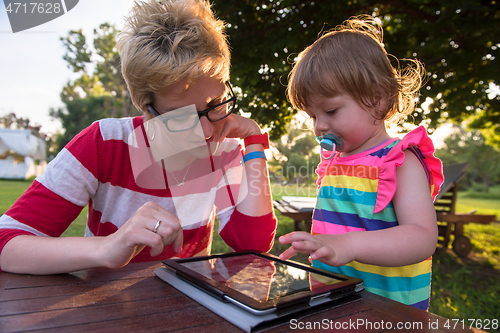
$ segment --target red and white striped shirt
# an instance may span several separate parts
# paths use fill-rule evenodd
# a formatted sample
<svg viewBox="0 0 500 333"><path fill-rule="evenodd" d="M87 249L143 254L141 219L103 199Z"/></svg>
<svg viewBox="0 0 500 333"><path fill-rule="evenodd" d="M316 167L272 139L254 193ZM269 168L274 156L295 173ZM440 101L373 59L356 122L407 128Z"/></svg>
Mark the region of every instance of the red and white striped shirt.
<svg viewBox="0 0 500 333"><path fill-rule="evenodd" d="M185 257L209 254L215 217L219 219L219 233L226 243L236 251L248 250L269 251L273 244L276 226L276 218L273 212L265 216L251 217L238 212L235 208L241 198L240 187L242 176L242 149L235 139L226 139L214 155L194 162L189 169L174 171L175 180L186 178L183 186L167 186L173 182L167 171L154 161L144 136L143 117L103 119L94 123L75 137L48 165L45 171L0 219L0 252L8 241L18 235L29 234L54 237L60 236L75 219L85 206L89 205L88 218L85 236L106 236L115 232L146 202L153 201L178 216L182 224L184 241L182 254L176 254L170 245L159 256L151 257L147 247L130 262L157 260L163 260L174 256Z"/></svg>

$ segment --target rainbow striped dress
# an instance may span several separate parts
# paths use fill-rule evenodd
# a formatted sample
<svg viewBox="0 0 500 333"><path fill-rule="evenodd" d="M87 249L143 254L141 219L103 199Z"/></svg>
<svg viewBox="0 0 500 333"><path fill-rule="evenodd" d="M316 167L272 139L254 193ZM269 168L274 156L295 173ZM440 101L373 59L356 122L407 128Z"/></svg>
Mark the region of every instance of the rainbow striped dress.
<svg viewBox="0 0 500 333"><path fill-rule="evenodd" d="M331 160L322 160L317 169L319 190L313 217L312 234L341 234L353 231L369 231L390 228L398 225L397 219L392 201L396 188L396 168L404 163L404 150L411 149L421 161L428 176L430 192L434 200L443 181L442 166L441 161L434 156L434 147L424 128L419 127L400 139L391 139L376 147L355 155L343 157L334 156ZM355 261L340 267L329 266L317 260L313 260L313 266L346 275L361 278L366 289L371 292L423 310L428 310L430 291L432 257L421 262L401 267L385 267L360 263Z"/></svg>

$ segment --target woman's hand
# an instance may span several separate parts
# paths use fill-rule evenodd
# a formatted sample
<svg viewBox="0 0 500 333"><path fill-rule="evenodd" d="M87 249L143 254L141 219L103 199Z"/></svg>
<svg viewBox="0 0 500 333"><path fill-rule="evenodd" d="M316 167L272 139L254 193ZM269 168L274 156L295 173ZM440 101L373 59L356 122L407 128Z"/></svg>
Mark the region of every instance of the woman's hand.
<svg viewBox="0 0 500 333"><path fill-rule="evenodd" d="M259 126L255 121L241 116L236 114L232 114L226 118L221 133L221 138L239 138L243 139L249 136L261 134L261 130Z"/></svg>
<svg viewBox="0 0 500 333"><path fill-rule="evenodd" d="M355 259L353 253L348 234L338 235L312 235L306 232L293 232L279 237L279 242L282 244L291 244L291 246L279 256L281 260L286 260L299 253L310 254L312 260L318 260L332 266L341 266L347 264Z"/></svg>
<svg viewBox="0 0 500 333"><path fill-rule="evenodd" d="M151 255L155 256L160 254L167 245L171 244L178 254L182 249L183 233L179 219L172 213L153 202L149 202L141 206L125 224L114 233L105 237L42 237L31 235L22 235L15 237L5 245L0 257L2 270L14 273L27 274L57 274L97 267L119 268L128 264L130 260L146 246L151 247ZM154 229L158 221L163 221L154 233Z"/></svg>
<svg viewBox="0 0 500 333"><path fill-rule="evenodd" d="M153 202L147 202L137 210L129 220L120 228L114 233L106 237L105 244L102 248L102 257L105 261L104 266L112 268L118 268L124 266L147 245L151 248L150 252L151 256L157 256L162 252L165 246L172 244L174 251L179 254L182 250L183 238L183 232L180 220L174 214ZM155 233L154 231L155 227L160 220L161 222Z"/></svg>

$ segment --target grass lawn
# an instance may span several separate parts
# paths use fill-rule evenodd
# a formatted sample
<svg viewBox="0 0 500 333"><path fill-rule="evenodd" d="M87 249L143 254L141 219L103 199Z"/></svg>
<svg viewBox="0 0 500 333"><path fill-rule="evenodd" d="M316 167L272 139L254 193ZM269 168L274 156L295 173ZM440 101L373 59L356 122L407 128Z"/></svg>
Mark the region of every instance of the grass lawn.
<svg viewBox="0 0 500 333"><path fill-rule="evenodd" d="M31 181L6 180L0 179L0 215L6 212L9 208L24 192L31 184ZM87 211L87 207L85 207L79 216L63 234L62 236L83 236L85 232L86 221Z"/></svg>
<svg viewBox="0 0 500 333"><path fill-rule="evenodd" d="M465 258L459 258L449 249L438 249L433 257L432 290L431 305L429 311L449 319L481 319L483 324L488 320L499 319L500 305L500 223L482 225L469 223L464 228L464 234L471 239L473 251ZM479 193L459 192L456 210L460 212L468 212L473 209L477 210L477 214L495 214L500 222L500 186L491 188L491 194ZM4 213L10 206L26 189L31 183L27 181L14 181L0 180L0 214ZM314 197L316 192L316 186L286 186L274 185L273 190L274 199L279 199L283 196L307 196ZM85 208L77 219L62 236L80 236L84 234L86 220L87 208ZM293 231L293 220L283 216L277 211L278 223L277 237L286 233ZM215 232L211 252L219 253L232 251ZM288 247L280 245L276 239L274 247L270 253L278 255ZM307 255L294 257L294 260L307 263Z"/></svg>
<svg viewBox="0 0 500 333"><path fill-rule="evenodd" d="M4 180L0 180L0 214L2 214L8 210L8 209L17 199L29 186L32 183L29 181L22 181Z"/></svg>

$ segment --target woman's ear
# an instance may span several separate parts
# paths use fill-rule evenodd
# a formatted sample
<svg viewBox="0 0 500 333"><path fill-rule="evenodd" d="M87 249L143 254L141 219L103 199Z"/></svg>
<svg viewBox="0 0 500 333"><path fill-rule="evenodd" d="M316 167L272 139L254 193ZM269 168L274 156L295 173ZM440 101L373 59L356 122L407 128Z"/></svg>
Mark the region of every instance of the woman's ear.
<svg viewBox="0 0 500 333"><path fill-rule="evenodd" d="M145 104L143 105L142 105L140 109L137 109L142 112L142 116L143 116L145 121L147 121L153 119L155 117L148 109L147 105Z"/></svg>

